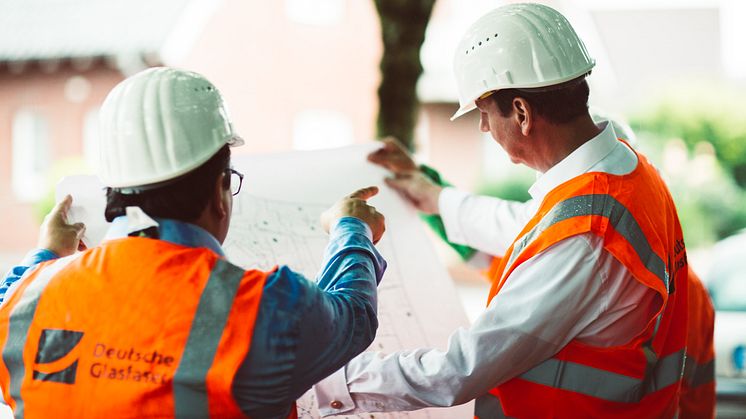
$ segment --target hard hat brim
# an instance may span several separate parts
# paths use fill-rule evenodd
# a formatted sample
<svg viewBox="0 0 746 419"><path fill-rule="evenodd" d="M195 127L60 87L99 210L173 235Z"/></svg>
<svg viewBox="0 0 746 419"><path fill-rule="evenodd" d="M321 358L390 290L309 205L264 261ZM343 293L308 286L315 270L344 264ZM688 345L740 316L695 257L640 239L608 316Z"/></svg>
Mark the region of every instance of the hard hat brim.
<svg viewBox="0 0 746 419"><path fill-rule="evenodd" d="M246 143L245 142L243 138L236 134L235 134L225 142L231 147L237 147L242 146Z"/></svg>
<svg viewBox="0 0 746 419"><path fill-rule="evenodd" d="M580 82L586 79L595 65L595 60L591 60L587 67L583 68L575 73L559 79L548 82L541 82L530 84L522 84L503 86L499 86L497 85L485 90L485 92L502 90L503 89L530 90L539 91L543 90L548 91L555 90L559 87L565 85L566 83L577 79ZM455 114L450 119L451 122L476 108L476 100L480 97L477 96L459 108Z"/></svg>
<svg viewBox="0 0 746 419"><path fill-rule="evenodd" d="M454 121L454 120L475 109L476 109L476 104L473 102L470 103L462 106L453 115L450 119L450 121Z"/></svg>

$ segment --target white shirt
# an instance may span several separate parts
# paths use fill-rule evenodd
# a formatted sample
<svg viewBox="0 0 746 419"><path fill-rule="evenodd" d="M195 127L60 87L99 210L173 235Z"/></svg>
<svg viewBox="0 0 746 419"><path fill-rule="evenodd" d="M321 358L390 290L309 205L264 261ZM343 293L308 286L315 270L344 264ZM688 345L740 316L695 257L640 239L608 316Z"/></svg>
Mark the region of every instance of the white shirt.
<svg viewBox="0 0 746 419"><path fill-rule="evenodd" d="M362 353L344 368L315 386L320 412L324 415L370 411L405 411L434 406L451 406L467 402L551 357L574 339L595 346L608 347L625 343L641 332L657 309L655 292L638 283L624 266L603 248L602 239L590 232L562 240L518 266L487 308L468 329L460 328L450 336L447 351L423 348L397 352L386 356L376 352ZM610 123L601 123L603 130L537 179L529 191L533 199L525 204L473 195L451 188L444 189L440 196L439 207L449 241L465 244L490 254L502 255L534 214L545 196L559 185L586 172L629 173L637 166L637 156L617 138Z"/></svg>

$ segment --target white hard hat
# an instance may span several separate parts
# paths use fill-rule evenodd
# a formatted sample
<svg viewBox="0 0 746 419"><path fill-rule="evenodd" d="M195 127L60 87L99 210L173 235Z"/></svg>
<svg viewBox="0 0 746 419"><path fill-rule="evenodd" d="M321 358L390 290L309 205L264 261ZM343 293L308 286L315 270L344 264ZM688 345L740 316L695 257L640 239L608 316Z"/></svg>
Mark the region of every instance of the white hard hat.
<svg viewBox="0 0 746 419"><path fill-rule="evenodd" d="M476 108L475 101L485 93L506 88L537 88L559 84L586 75L596 63L589 55L585 47L566 18L557 11L545 5L531 3L527 4L511 4L497 8L480 18L467 30L455 52L454 66L460 105L452 120Z"/></svg>
<svg viewBox="0 0 746 419"><path fill-rule="evenodd" d="M234 131L219 91L205 77L193 72L163 67L145 70L122 81L109 93L102 106L100 113L101 158L99 176L105 185L115 188L147 187L179 177L202 165L226 144L234 146L244 144Z"/></svg>

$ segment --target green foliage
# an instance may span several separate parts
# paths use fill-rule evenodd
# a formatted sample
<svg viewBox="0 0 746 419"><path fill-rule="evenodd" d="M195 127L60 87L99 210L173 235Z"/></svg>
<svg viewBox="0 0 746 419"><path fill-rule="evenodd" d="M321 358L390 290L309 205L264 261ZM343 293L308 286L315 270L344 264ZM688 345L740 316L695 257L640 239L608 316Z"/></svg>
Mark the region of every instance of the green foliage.
<svg viewBox="0 0 746 419"><path fill-rule="evenodd" d="M696 187L680 178L669 179L669 185L676 204L684 232L685 240L690 247L698 247L712 244L717 241L735 233L746 226L746 193L733 182L725 173L720 176Z"/></svg>
<svg viewBox="0 0 746 419"><path fill-rule="evenodd" d="M673 140L669 137L655 133L638 131L639 147L642 151L661 171L674 199L683 229L685 240L689 249L710 245L746 227L746 191L736 184L730 172L708 151L709 147L702 147L703 142L695 146L695 152L688 152L684 143L679 139ZM684 154L684 161L666 162L666 154L670 154L673 148Z"/></svg>
<svg viewBox="0 0 746 419"><path fill-rule="evenodd" d="M699 142L706 141L713 145L718 159L726 170L730 173L741 188L746 188L746 102L743 98L746 94L746 90L709 84L686 83L674 87L664 92L659 100L653 101L649 109L645 109L640 114L632 116L632 127L639 132L649 132L664 138L681 138L692 149Z"/></svg>

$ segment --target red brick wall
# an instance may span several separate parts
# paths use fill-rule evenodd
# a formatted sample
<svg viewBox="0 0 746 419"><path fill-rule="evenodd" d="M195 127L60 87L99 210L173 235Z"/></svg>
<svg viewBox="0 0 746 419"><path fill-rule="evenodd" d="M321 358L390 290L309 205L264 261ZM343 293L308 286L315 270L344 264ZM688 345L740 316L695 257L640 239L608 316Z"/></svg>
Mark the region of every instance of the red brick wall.
<svg viewBox="0 0 746 419"><path fill-rule="evenodd" d="M329 25L315 26L291 21L285 12L285 2L249 2L242 0L227 0L222 3L187 56L180 62L170 64L200 72L216 84L224 95L236 127L247 140L246 146L236 150L237 153L283 151L292 149L293 119L305 109L323 109L339 112L349 119L352 125L356 142L370 141L374 138L377 109L377 90L380 77L378 68L381 54L380 27L373 1L346 1L344 15L340 22Z"/></svg>

